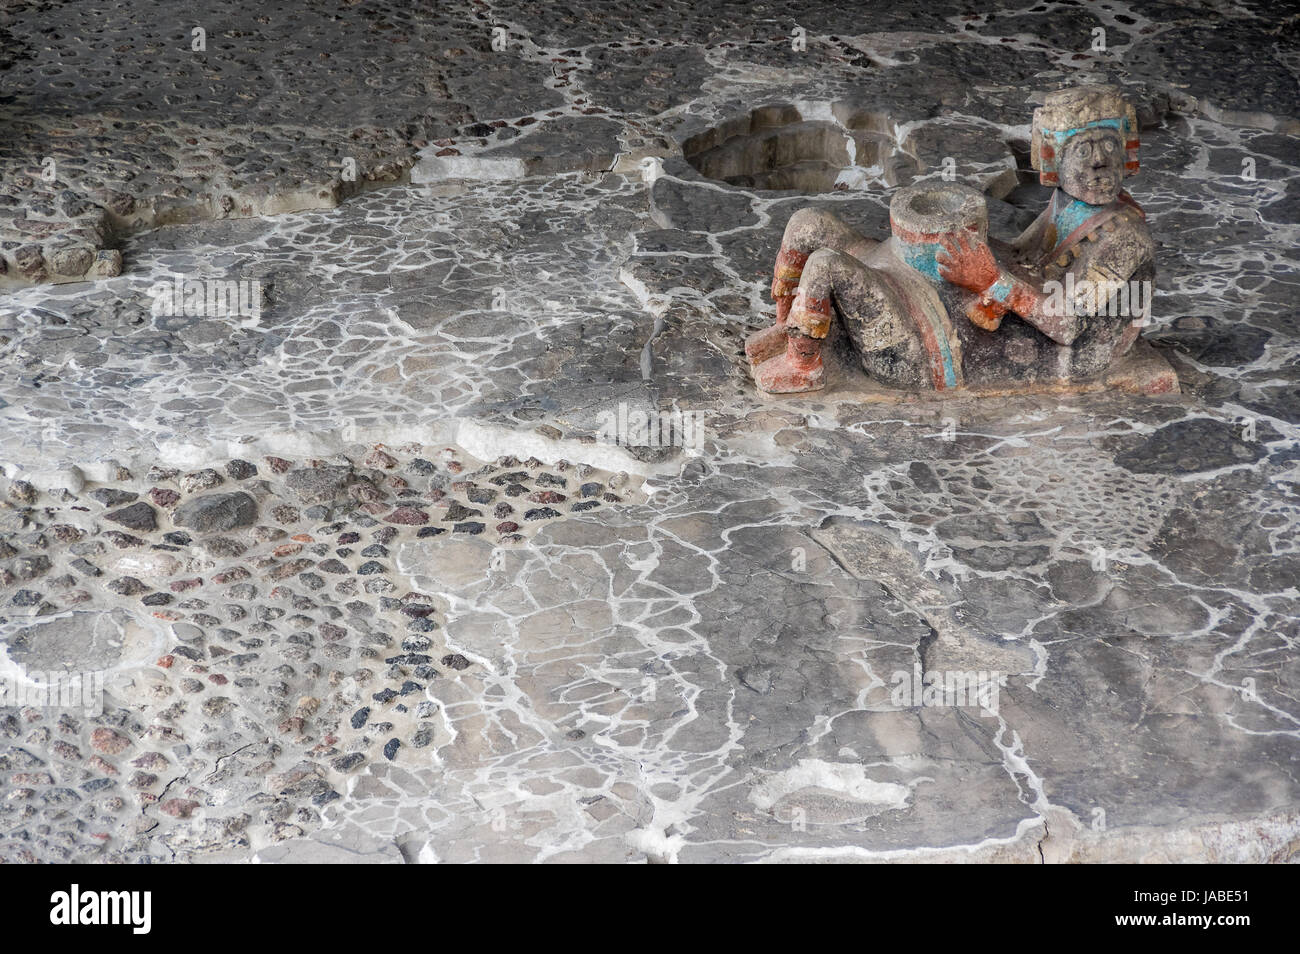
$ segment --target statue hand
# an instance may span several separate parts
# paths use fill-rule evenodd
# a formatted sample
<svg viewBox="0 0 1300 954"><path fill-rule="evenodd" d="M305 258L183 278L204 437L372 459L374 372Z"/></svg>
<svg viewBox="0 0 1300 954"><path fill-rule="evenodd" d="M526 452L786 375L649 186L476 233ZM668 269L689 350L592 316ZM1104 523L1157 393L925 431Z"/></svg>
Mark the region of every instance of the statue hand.
<svg viewBox="0 0 1300 954"><path fill-rule="evenodd" d="M966 314L969 320L978 327L990 332L997 331L1005 313L1005 309L994 304L976 300L969 303Z"/></svg>
<svg viewBox="0 0 1300 954"><path fill-rule="evenodd" d="M935 255L940 275L944 280L974 292L983 292L998 280L999 267L988 245L977 237L964 230L941 240L941 250Z"/></svg>

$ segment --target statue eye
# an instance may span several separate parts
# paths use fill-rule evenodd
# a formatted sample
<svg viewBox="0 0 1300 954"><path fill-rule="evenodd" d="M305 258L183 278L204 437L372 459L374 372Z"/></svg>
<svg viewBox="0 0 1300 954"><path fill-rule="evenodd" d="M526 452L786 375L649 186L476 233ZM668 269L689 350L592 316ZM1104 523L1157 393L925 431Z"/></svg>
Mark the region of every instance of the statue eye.
<svg viewBox="0 0 1300 954"><path fill-rule="evenodd" d="M1113 140L1107 139L1104 143L1104 148L1107 153L1114 153L1116 146Z"/></svg>
<svg viewBox="0 0 1300 954"><path fill-rule="evenodd" d="M1079 147L1079 154L1081 158L1086 159L1090 157L1092 152L1092 144L1088 142L1082 142Z"/></svg>

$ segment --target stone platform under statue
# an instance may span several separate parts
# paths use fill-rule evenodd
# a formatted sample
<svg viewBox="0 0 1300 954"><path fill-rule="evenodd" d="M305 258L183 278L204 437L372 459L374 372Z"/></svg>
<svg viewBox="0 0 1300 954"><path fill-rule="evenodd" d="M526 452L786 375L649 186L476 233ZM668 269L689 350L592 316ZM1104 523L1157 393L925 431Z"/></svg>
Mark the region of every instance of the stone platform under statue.
<svg viewBox="0 0 1300 954"><path fill-rule="evenodd" d="M812 392L769 396L771 400L820 400L828 398L871 404L882 404L1037 395L1072 395L1113 391L1127 394L1153 396L1180 393L1177 375L1170 363L1156 348L1139 338L1128 353L1095 378L1075 380L1008 381L1004 384L969 385L940 391L888 387L865 375L848 336L839 328L833 330L822 353L825 375L823 388Z"/></svg>

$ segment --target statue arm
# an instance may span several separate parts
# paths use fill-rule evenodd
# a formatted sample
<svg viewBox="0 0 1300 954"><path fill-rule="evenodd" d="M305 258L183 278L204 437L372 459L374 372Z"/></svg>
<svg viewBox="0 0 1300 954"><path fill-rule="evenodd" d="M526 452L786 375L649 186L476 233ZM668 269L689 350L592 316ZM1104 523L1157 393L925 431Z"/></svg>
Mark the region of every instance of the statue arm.
<svg viewBox="0 0 1300 954"><path fill-rule="evenodd" d="M1027 268L997 265L991 282L987 271L980 279L986 282L982 288L967 287L978 295L968 307L967 314L972 322L988 330L996 330L1006 312L1011 311L1058 343L1070 346L1098 312L1109 314L1110 297L1145 269L1149 272L1154 260L1154 246L1145 230L1126 232L1116 231L1086 259L1076 260L1061 281L1053 282L1054 289L1049 292L1045 283ZM1073 288L1073 300L1066 300L1066 291ZM1150 289L1143 299L1150 306Z"/></svg>
<svg viewBox="0 0 1300 954"><path fill-rule="evenodd" d="M968 310L968 318L984 327L978 319L986 315L996 314L998 324L1007 311L1012 312L1059 344L1071 345L1083 329L1085 315L1077 309L1063 308L1063 298L1051 295L1029 276L1018 273L1007 267L1001 267L995 280L983 289L978 291L979 297L973 301Z"/></svg>
<svg viewBox="0 0 1300 954"><path fill-rule="evenodd" d="M1057 300L1042 290L1027 271L1009 268L998 263L988 245L971 235L960 233L946 239L936 258L942 278L978 294L967 310L967 316L975 325L990 331L998 329L1003 316L1010 310L1060 344L1071 344L1083 328L1079 315L1066 313Z"/></svg>

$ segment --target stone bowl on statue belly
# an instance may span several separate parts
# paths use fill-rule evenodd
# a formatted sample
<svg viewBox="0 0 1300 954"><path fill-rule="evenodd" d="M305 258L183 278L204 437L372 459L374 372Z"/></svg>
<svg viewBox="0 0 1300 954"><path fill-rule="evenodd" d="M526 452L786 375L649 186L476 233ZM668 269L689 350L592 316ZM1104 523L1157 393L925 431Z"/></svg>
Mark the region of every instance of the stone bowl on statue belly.
<svg viewBox="0 0 1300 954"><path fill-rule="evenodd" d="M944 239L965 231L987 242L988 222L986 201L982 193L968 186L945 182L924 182L897 190L890 203L891 251L910 268L936 285L942 282L935 257Z"/></svg>

